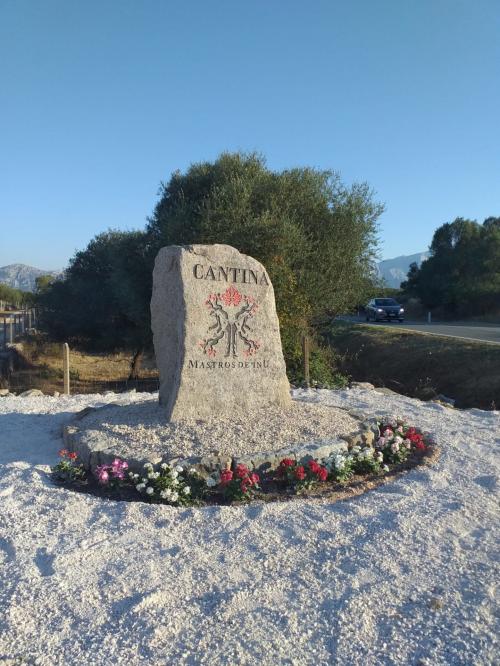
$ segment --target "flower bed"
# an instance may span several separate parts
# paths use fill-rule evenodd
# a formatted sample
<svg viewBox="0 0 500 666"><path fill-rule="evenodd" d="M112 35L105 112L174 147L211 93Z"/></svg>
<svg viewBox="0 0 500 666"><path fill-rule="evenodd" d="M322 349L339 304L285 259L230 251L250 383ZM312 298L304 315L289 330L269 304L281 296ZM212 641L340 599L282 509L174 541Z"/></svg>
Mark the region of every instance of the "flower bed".
<svg viewBox="0 0 500 666"><path fill-rule="evenodd" d="M345 451L339 451L324 459L302 461L289 457L283 458L276 469L264 474L258 474L243 464L208 475L191 466L146 463L141 474L128 471L128 462L117 458L109 464L97 466L93 475L88 475L76 455L64 449L59 452L62 460L52 468L54 480L81 490L129 501L139 500L181 506L246 502L256 499L265 501L276 500L294 495L329 494L358 486L366 481L370 487L384 481L385 477L419 464L435 450L432 441L415 428L398 418L378 421L378 433L373 446L353 446Z"/></svg>

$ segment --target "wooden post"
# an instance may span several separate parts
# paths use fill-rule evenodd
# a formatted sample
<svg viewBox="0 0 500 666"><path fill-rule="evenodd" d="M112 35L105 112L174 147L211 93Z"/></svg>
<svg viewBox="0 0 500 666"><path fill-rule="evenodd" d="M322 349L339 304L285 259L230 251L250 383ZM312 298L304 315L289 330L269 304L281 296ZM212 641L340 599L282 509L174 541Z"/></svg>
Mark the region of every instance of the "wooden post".
<svg viewBox="0 0 500 666"><path fill-rule="evenodd" d="M3 344L5 350L7 347L7 318L5 317L3 317Z"/></svg>
<svg viewBox="0 0 500 666"><path fill-rule="evenodd" d="M68 343L63 343L63 369L64 395L70 395L70 386L69 365L69 347Z"/></svg>
<svg viewBox="0 0 500 666"><path fill-rule="evenodd" d="M30 309L27 314L28 314L28 329L31 329L32 327L32 310Z"/></svg>
<svg viewBox="0 0 500 666"><path fill-rule="evenodd" d="M12 344L14 339L14 325L12 317L10 317L9 322L9 340L10 344Z"/></svg>
<svg viewBox="0 0 500 666"><path fill-rule="evenodd" d="M310 380L309 357L309 340L307 336L308 335L304 335L302 341L303 352L304 374L305 384L308 389L310 386Z"/></svg>

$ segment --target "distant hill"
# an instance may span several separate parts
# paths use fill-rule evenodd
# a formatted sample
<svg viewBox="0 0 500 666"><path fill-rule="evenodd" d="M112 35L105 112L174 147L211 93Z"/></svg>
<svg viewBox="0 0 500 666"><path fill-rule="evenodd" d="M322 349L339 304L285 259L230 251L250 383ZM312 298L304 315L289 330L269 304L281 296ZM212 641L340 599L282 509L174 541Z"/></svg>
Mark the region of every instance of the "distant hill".
<svg viewBox="0 0 500 666"><path fill-rule="evenodd" d="M392 288L399 288L401 283L405 280L411 263L416 262L420 266L422 262L426 260L429 256L428 251L410 255L404 255L391 259L383 260L377 264L377 269L380 277L384 279L387 285Z"/></svg>
<svg viewBox="0 0 500 666"><path fill-rule="evenodd" d="M52 275L56 277L60 275L60 271L47 270L47 271L22 264L12 264L0 268L0 283L5 284L12 288L18 289L24 291L34 291L36 278L45 275Z"/></svg>

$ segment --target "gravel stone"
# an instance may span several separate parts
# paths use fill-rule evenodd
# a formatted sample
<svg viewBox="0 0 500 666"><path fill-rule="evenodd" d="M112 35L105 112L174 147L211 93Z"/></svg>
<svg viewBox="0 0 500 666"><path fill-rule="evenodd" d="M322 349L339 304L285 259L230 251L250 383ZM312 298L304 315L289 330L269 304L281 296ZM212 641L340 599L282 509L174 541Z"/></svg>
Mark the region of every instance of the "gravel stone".
<svg viewBox="0 0 500 666"><path fill-rule="evenodd" d="M231 457L260 456L265 463L273 452L285 453L294 447L301 455L307 455L310 449L323 453L330 450L333 443L339 446L339 438L359 427L359 422L344 410L324 405L293 401L288 409L271 406L256 410L247 418L236 415L232 418L222 417L203 420L190 419L167 422L164 408L152 400L128 405L110 405L96 409L88 408L76 416L72 424L65 429L67 445L78 453L84 462L93 466L115 456L126 459L156 462L160 460L189 459L194 464L200 463L203 458L208 466L226 466Z"/></svg>

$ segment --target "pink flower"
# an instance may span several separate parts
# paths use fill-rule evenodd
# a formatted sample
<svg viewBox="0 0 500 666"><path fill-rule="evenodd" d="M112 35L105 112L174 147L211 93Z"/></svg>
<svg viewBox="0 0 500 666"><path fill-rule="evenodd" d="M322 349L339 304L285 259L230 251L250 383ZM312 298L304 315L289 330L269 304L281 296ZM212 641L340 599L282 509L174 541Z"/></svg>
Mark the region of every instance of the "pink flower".
<svg viewBox="0 0 500 666"><path fill-rule="evenodd" d="M111 466L111 470L113 473L117 473L122 472L127 469L128 469L128 462L120 459L119 458L115 458L112 463Z"/></svg>
<svg viewBox="0 0 500 666"><path fill-rule="evenodd" d="M107 465L101 465L96 468L95 472L99 483L104 484L108 483L109 479L109 466Z"/></svg>

